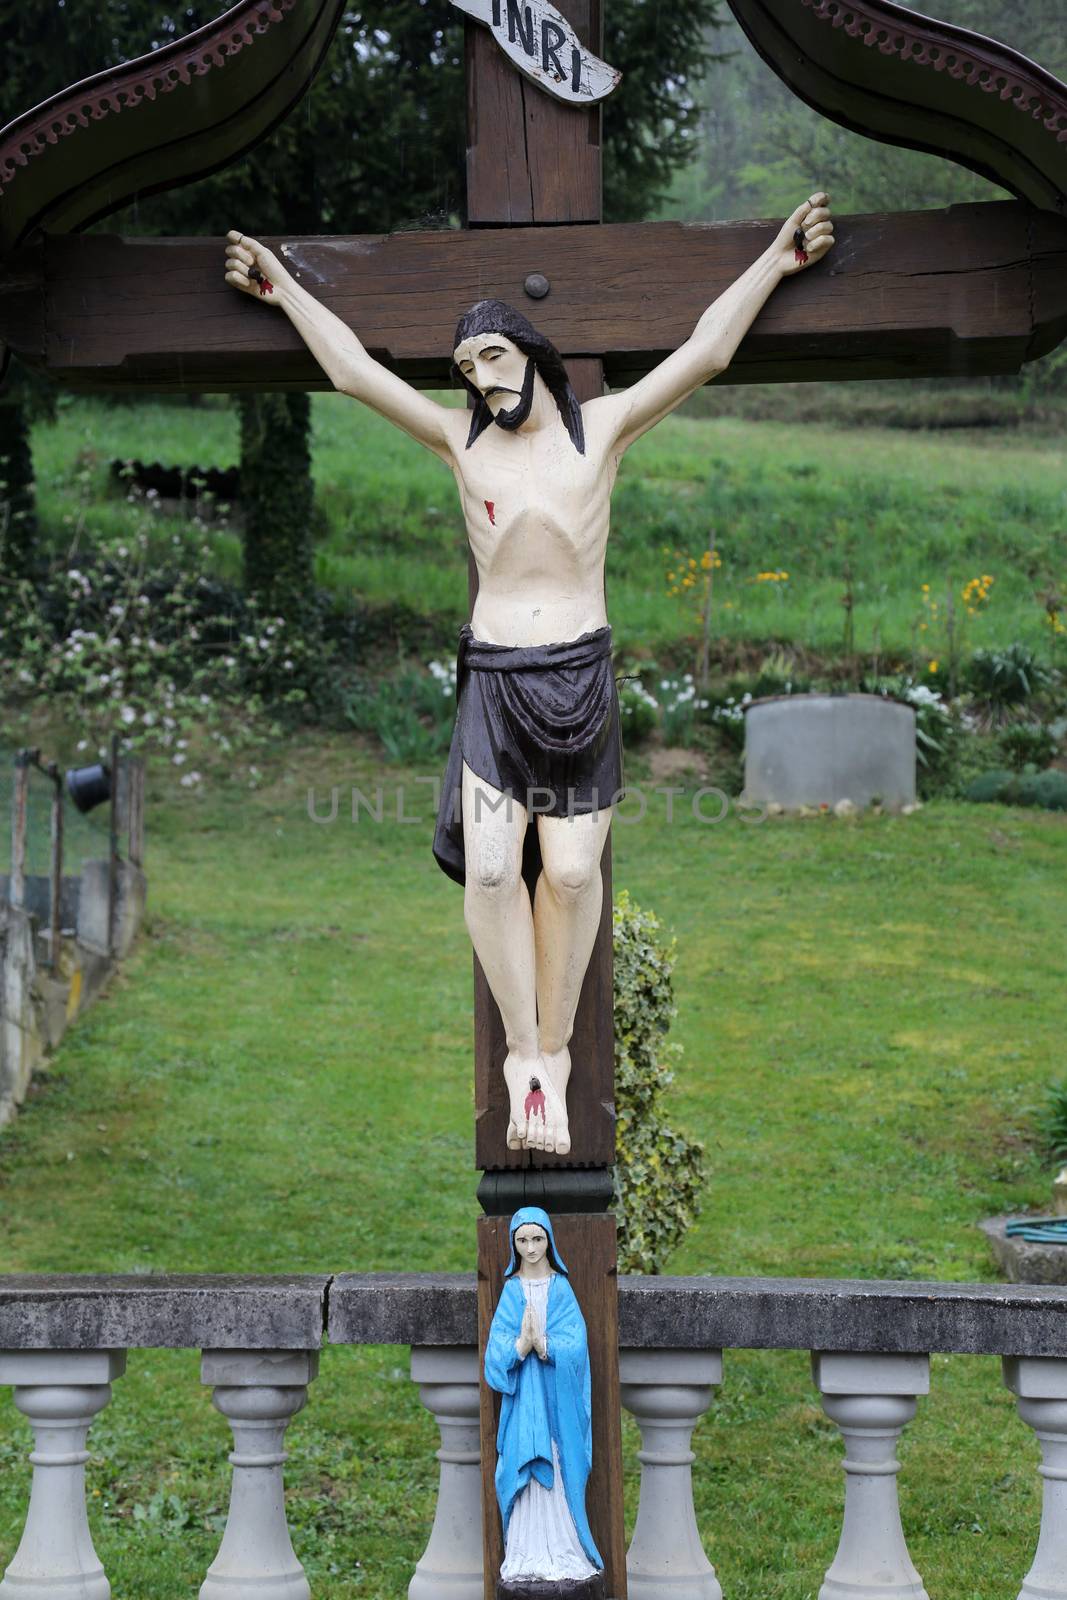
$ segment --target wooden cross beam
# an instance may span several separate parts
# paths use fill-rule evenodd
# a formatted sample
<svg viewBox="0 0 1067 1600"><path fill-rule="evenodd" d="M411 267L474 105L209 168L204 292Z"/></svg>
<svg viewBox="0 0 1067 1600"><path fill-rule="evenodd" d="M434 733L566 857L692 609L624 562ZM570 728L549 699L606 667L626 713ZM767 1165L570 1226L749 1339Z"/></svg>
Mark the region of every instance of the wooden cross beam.
<svg viewBox="0 0 1067 1600"><path fill-rule="evenodd" d="M489 228L389 235L272 240L301 282L354 328L370 351L420 388L447 386L456 317L478 297L496 296L521 306L568 357L598 356L610 385L629 384L687 338L703 309L764 249L773 225L759 222L690 225L669 223ZM840 217L836 225L838 244L824 269L786 282L768 302L720 383L1008 373L1052 348L1067 334L1067 218L1013 201L954 206L944 211ZM53 236L0 262L0 341L74 390L329 388L328 381L287 319L265 315L222 282L221 240ZM548 296L534 301L523 287L531 273L548 279ZM557 115L580 115L546 102Z"/></svg>

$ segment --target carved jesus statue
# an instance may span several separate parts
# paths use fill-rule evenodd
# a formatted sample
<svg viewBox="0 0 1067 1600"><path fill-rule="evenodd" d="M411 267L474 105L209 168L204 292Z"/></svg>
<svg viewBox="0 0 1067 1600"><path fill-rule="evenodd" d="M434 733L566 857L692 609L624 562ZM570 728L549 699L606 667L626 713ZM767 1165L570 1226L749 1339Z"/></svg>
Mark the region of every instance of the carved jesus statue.
<svg viewBox="0 0 1067 1600"><path fill-rule="evenodd" d="M705 310L688 340L630 388L577 403L558 352L520 313L498 301L481 301L460 319L453 350L454 371L475 400L473 412L444 407L371 358L353 331L295 280L278 257L255 240L232 230L226 248L226 282L287 315L336 389L367 404L423 444L448 466L456 482L480 584L471 618L461 631L457 679L457 717L433 848L440 865L464 887L465 922L505 1026L510 1147L565 1153L570 1149L566 1096L571 1067L569 1041L602 910L601 856L622 781L618 700L612 670L603 580L611 494L620 461L631 444L728 365L743 337L780 279L814 265L834 244L828 196L817 192L795 210L759 258ZM521 871L528 824L541 867L532 899Z"/></svg>

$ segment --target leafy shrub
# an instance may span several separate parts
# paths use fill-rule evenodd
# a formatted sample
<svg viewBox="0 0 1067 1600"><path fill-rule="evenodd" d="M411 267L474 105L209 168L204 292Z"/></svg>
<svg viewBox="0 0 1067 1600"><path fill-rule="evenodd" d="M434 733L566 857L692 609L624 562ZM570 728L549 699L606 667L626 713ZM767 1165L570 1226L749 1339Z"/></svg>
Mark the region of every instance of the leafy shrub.
<svg viewBox="0 0 1067 1600"><path fill-rule="evenodd" d="M1008 708L1019 706L1050 685L1049 670L1038 660L1033 650L1017 642L1001 650L976 649L966 669L966 683L976 700L990 710L1001 712Z"/></svg>
<svg viewBox="0 0 1067 1600"><path fill-rule="evenodd" d="M1067 811L1067 774L1055 769L1020 777L1016 781L1016 804L1037 807L1052 811Z"/></svg>
<svg viewBox="0 0 1067 1600"><path fill-rule="evenodd" d="M401 763L433 759L448 750L455 718L455 664L432 660L427 667L408 666L395 676L361 680L351 689L345 709L345 717L356 728L377 738L390 760Z"/></svg>
<svg viewBox="0 0 1067 1600"><path fill-rule="evenodd" d="M1038 1143L1043 1154L1051 1161L1062 1162L1067 1161L1067 1079L1061 1079L1047 1084L1044 1101L1036 1110L1035 1120Z"/></svg>
<svg viewBox="0 0 1067 1600"><path fill-rule="evenodd" d="M1041 724L1019 723L1002 730L997 742L1001 756L1014 771L1021 772L1029 765L1042 770L1049 765L1057 752L1058 742L1049 729Z"/></svg>
<svg viewBox="0 0 1067 1600"><path fill-rule="evenodd" d="M634 679L623 684L619 690L620 715L624 745L635 747L645 742L651 735L657 725L659 714L659 703L638 680Z"/></svg>
<svg viewBox="0 0 1067 1600"><path fill-rule="evenodd" d="M1007 803L1005 797L1015 778L1015 773L1002 769L993 769L980 774L967 784L963 796L966 800L978 803Z"/></svg>
<svg viewBox="0 0 1067 1600"><path fill-rule="evenodd" d="M613 910L615 1048L615 1084L617 1123L616 1205L619 1227L619 1264L622 1270L656 1273L697 1214L704 1175L704 1146L673 1130L663 1119L660 1100L673 1078L671 1067L682 1047L665 1039L675 1013L672 980L676 940L665 941L658 918L634 905L625 889L617 895Z"/></svg>
<svg viewBox="0 0 1067 1600"><path fill-rule="evenodd" d="M1067 811L1067 774L1054 768L1044 772L1023 775L1003 770L987 772L972 780L964 792L964 798L973 802L1015 804L1055 811Z"/></svg>

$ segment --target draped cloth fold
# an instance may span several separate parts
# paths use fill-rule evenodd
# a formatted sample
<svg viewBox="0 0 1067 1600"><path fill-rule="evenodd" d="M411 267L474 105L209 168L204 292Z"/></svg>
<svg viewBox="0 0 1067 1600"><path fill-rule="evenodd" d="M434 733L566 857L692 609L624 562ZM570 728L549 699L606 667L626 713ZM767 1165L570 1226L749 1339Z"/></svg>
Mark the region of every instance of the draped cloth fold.
<svg viewBox="0 0 1067 1600"><path fill-rule="evenodd" d="M609 625L568 641L536 646L505 646L477 640L468 622L460 630L457 660L457 711L434 834L433 851L440 867L461 885L466 877L462 811L462 770L464 762L480 778L527 809L529 815L523 871L536 873L540 869L535 814L557 817L591 813L617 802L622 786L620 712L611 659L611 629Z"/></svg>

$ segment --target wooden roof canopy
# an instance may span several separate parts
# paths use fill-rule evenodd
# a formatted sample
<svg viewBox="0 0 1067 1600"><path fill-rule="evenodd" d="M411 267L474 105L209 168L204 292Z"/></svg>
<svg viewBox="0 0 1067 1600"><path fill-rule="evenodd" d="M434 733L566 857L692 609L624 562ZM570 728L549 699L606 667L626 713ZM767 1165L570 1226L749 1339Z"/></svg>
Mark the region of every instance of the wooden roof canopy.
<svg viewBox="0 0 1067 1600"><path fill-rule="evenodd" d="M1067 86L1005 46L882 0L729 0L755 47L793 91L830 118L870 137L948 156L1003 185L1019 199L926 212L838 218L839 247L823 272L790 281L763 312L722 380L728 382L1012 372L1067 337ZM344 0L243 0L213 23L144 57L75 84L0 130L0 340L72 388L217 389L330 387L286 319L263 317L221 280L218 240L124 239L76 232L142 194L183 184L237 160L282 119L309 86L332 37ZM657 224L482 228L347 239L285 241L291 266L314 273L315 293L355 327L372 352L421 387L445 383L456 313L486 293L522 303L525 276L541 271L553 287L535 315L567 357L600 356L609 383L629 383L687 337L702 309L763 247L770 224L746 222L708 225Z"/></svg>
<svg viewBox="0 0 1067 1600"><path fill-rule="evenodd" d="M953 25L930 19L887 0L729 0L731 8L756 50L793 92L829 119L880 141L948 157L1039 207L1067 215L1067 86L1006 45Z"/></svg>

